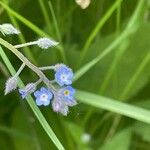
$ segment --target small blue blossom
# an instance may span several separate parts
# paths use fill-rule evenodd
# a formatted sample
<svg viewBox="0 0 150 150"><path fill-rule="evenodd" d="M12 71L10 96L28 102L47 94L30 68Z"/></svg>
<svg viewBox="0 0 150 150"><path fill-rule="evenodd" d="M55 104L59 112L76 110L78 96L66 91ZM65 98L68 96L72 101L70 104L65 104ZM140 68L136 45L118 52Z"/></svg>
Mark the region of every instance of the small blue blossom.
<svg viewBox="0 0 150 150"><path fill-rule="evenodd" d="M70 86L65 86L67 87L61 88L58 92L58 94L61 95L62 100L64 101L66 105L71 106L73 106L77 104L76 100L74 98L75 93L75 89Z"/></svg>
<svg viewBox="0 0 150 150"><path fill-rule="evenodd" d="M55 81L61 86L68 85L72 84L73 74L73 73L72 69L68 68L66 65L56 65L56 66Z"/></svg>
<svg viewBox="0 0 150 150"><path fill-rule="evenodd" d="M36 104L39 106L44 105L45 106L49 105L51 100L53 96L52 92L49 90L43 87L41 89L36 91L35 93L34 91L34 95L36 98Z"/></svg>
<svg viewBox="0 0 150 150"><path fill-rule="evenodd" d="M75 89L70 86L68 86L63 88L62 88L55 93L54 96L54 100L52 102L52 107L54 112L58 112L65 116L67 116L67 115L69 111L68 105L69 106L73 106L77 104L76 100L74 99Z"/></svg>
<svg viewBox="0 0 150 150"><path fill-rule="evenodd" d="M5 95L6 95L17 88L17 82L18 82L16 77L11 77L7 80L5 90Z"/></svg>

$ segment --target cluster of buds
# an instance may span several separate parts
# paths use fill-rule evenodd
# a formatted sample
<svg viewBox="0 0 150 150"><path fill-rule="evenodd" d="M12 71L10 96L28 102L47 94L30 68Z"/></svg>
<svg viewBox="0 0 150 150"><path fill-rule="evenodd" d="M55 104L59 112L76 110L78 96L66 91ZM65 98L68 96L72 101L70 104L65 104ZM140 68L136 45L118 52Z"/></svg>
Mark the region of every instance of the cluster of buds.
<svg viewBox="0 0 150 150"><path fill-rule="evenodd" d="M67 66L64 64L58 64L50 66L41 67L37 67L30 62L30 61L25 58L20 60L28 60L25 62L23 61L23 63L14 76L9 78L6 83L5 91L5 95L17 89L18 79L19 76L25 66L27 66L35 72L39 76L39 80L35 82L29 83L23 88L18 90L22 98L23 99L24 99L31 94L33 94L35 98L35 103L39 106L46 106L51 105L53 110L54 111L60 113L65 116L68 114L69 110L69 106L73 106L77 104L76 100L74 98L75 93L75 89L71 86L74 74L73 73L72 69ZM18 51L16 52L20 54L20 52L16 49L23 47L32 45L36 45L43 49L47 49L54 46L58 45L58 42L55 41L47 38L40 38L39 40L23 44L15 45L14 48ZM14 34L19 34L20 32L10 24L4 24L0 25L0 31L3 35ZM50 80L44 75L43 71L45 71L46 70L53 70L54 72L54 79ZM39 88L41 82L45 82L45 86L43 86L38 89L38 86Z"/></svg>

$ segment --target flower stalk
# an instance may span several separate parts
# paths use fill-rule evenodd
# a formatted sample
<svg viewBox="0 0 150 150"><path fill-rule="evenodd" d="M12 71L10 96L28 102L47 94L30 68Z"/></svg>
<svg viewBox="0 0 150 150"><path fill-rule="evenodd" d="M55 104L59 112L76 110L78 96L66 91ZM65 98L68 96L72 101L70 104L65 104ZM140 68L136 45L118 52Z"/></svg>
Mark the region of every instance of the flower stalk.
<svg viewBox="0 0 150 150"><path fill-rule="evenodd" d="M21 72L24 68L26 66L27 66L39 76L39 80L38 81L34 83L34 82L29 83L23 88L19 89L19 92L23 100L24 99L29 95L34 94L36 104L39 106L43 105L47 107L50 103L52 106L52 108L54 112L60 113L66 117L69 111L69 107L71 107L77 104L76 100L74 98L75 93L75 89L71 86L74 74L73 73L72 69L67 66L64 64L57 64L50 66L38 67L31 63L17 48L20 48L24 46L34 45L36 44L41 48L46 49L50 47L54 46L59 43L53 41L46 38L40 38L40 39L36 41L23 44L14 46L9 43L1 38L0 39L0 44L7 48L8 49L16 55L23 63L15 75L12 77L6 82L5 95L11 92L17 88L18 81L18 77ZM44 70L53 70L55 74L53 80L49 80L42 71L46 71ZM37 90L37 87L41 82L45 82L44 83L47 87L48 88L43 87L42 86L40 90Z"/></svg>
<svg viewBox="0 0 150 150"><path fill-rule="evenodd" d="M22 64L15 75L13 76L17 78L20 74L26 65L27 64L23 63Z"/></svg>
<svg viewBox="0 0 150 150"><path fill-rule="evenodd" d="M37 68L39 67L37 67L33 64L20 52L12 45L6 41L1 38L0 39L0 44L7 48L12 52L25 64L39 76L39 79L40 77L47 86L49 88L53 90L54 90L56 89L52 86L54 85L48 84L50 83L48 78L43 74L44 73Z"/></svg>
<svg viewBox="0 0 150 150"><path fill-rule="evenodd" d="M53 47L59 44L59 43L55 41L48 38L41 38L35 41L30 42L17 45L13 46L17 49L20 48L34 45L38 45L40 48L44 49L48 49L49 47Z"/></svg>

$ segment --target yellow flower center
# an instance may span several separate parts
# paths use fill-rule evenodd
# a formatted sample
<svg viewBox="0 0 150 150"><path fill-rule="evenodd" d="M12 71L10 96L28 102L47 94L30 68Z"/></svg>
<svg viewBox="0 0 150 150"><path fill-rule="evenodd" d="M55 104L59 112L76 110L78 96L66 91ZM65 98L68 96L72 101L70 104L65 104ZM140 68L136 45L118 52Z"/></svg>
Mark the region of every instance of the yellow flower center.
<svg viewBox="0 0 150 150"><path fill-rule="evenodd" d="M64 93L64 95L69 95L69 90L65 90Z"/></svg>

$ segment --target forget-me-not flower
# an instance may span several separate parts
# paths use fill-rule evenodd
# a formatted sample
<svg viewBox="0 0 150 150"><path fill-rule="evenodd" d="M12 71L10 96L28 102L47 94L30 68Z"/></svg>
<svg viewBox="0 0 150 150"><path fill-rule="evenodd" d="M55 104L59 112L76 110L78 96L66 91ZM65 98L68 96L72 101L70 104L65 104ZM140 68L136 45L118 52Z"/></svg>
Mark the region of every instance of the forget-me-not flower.
<svg viewBox="0 0 150 150"><path fill-rule="evenodd" d="M68 114L69 110L68 106L73 106L77 104L76 100L74 99L75 89L70 86L68 86L63 88L62 88L57 91L54 96L54 100L52 101L52 105L53 111L58 112L65 116Z"/></svg>
<svg viewBox="0 0 150 150"><path fill-rule="evenodd" d="M39 106L44 105L45 106L49 105L51 100L53 96L52 92L50 90L43 87L41 89L36 91L35 93L34 91L34 95L36 98L36 104Z"/></svg>
<svg viewBox="0 0 150 150"><path fill-rule="evenodd" d="M72 69L71 69L65 65L58 65L58 68L56 65L56 69L55 72L56 70L55 77L55 81L61 86L68 85L72 84L73 74L73 73Z"/></svg>
<svg viewBox="0 0 150 150"><path fill-rule="evenodd" d="M74 98L75 93L75 89L74 88L70 86L65 86L67 87L61 88L58 92L58 93L62 99L65 103L65 104L69 106L73 106L77 104L76 100Z"/></svg>

